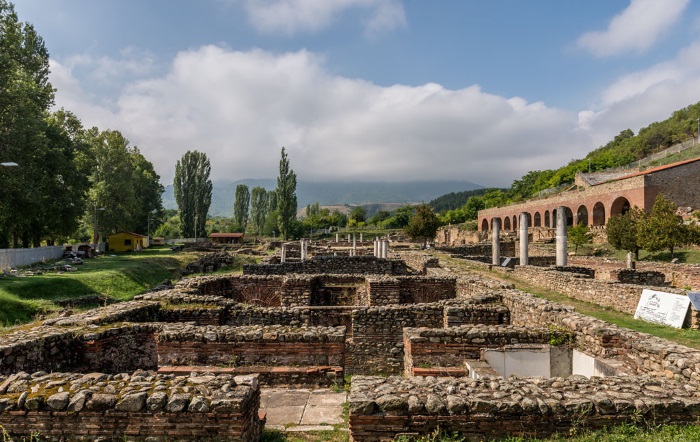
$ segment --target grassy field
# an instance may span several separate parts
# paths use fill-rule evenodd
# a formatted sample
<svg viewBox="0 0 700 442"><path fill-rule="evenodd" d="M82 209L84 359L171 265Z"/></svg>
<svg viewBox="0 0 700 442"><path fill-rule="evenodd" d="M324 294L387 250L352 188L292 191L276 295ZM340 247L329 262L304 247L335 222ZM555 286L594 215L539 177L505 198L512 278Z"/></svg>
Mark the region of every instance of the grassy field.
<svg viewBox="0 0 700 442"><path fill-rule="evenodd" d="M102 256L95 259L86 259L83 265L75 266L78 271L62 273L47 272L42 275L26 277L0 277L0 325L7 326L29 321L38 314L54 311L59 309L55 301L71 299L93 295L105 296L117 300L127 300L150 289L165 280L178 277L180 269L197 258L198 253L172 252L169 248L161 247L147 249L137 253L128 253Z"/></svg>

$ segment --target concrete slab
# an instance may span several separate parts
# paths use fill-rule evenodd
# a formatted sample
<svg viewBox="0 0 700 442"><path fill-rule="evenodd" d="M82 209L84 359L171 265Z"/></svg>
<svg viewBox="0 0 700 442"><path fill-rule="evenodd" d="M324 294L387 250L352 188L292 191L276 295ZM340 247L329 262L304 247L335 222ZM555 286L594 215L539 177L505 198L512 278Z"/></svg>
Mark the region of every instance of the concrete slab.
<svg viewBox="0 0 700 442"><path fill-rule="evenodd" d="M332 431L334 427L327 425L299 425L301 426L290 427L285 430L288 432L304 432L325 431Z"/></svg>
<svg viewBox="0 0 700 442"><path fill-rule="evenodd" d="M343 423L342 414L343 411L342 406L307 406L301 419L301 425L316 425L325 424L330 425Z"/></svg>
<svg viewBox="0 0 700 442"><path fill-rule="evenodd" d="M264 402L265 408L292 406L304 406L308 400L310 394L310 390L295 390L273 389L268 390L261 390L261 408Z"/></svg>
<svg viewBox="0 0 700 442"><path fill-rule="evenodd" d="M302 404L301 406L267 407L265 410L267 417L267 424L271 426L275 425L277 426L296 425L300 424L306 407Z"/></svg>
<svg viewBox="0 0 700 442"><path fill-rule="evenodd" d="M343 404L347 401L347 393L345 392L336 393L332 391L325 389L327 390L316 390L312 391L308 401L308 406L339 406Z"/></svg>

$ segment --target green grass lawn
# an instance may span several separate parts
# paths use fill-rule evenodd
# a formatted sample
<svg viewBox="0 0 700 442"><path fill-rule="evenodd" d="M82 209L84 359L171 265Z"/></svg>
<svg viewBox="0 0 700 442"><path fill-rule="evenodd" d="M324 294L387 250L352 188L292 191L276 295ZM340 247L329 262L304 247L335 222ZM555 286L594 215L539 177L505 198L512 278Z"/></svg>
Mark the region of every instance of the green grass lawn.
<svg viewBox="0 0 700 442"><path fill-rule="evenodd" d="M95 259L86 259L84 264L76 267L78 271L60 274L51 272L25 278L15 277L0 278L0 325L8 326L28 321L38 314L53 311L59 309L54 301L70 299L93 295L105 296L117 300L127 300L150 289L164 280L177 277L179 270L189 262L195 260L198 255L194 253L174 252L164 247L153 247L140 252L101 256Z"/></svg>

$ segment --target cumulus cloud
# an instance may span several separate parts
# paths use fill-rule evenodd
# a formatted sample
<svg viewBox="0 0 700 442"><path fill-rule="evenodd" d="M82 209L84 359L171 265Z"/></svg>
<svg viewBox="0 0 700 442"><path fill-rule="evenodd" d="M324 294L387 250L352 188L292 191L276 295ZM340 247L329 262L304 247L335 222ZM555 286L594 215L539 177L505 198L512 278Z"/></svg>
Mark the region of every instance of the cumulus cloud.
<svg viewBox="0 0 700 442"><path fill-rule="evenodd" d="M257 29L263 32L293 34L300 31L314 32L330 27L338 16L347 10L358 9L368 11L365 21L365 33L371 35L405 26L406 22L405 12L399 0L244 0L244 6L248 14L251 24Z"/></svg>
<svg viewBox="0 0 700 442"><path fill-rule="evenodd" d="M580 48L587 50L599 57L618 55L627 52L642 52L650 48L664 33L670 27L678 21L690 0L631 0L630 5L623 11L611 20L606 30L589 32L584 34L578 39L577 43Z"/></svg>
<svg viewBox="0 0 700 442"><path fill-rule="evenodd" d="M214 46L178 53L165 75L129 83L111 108L90 104L66 69L55 62L51 80L58 89L57 102L74 111L86 125L120 129L153 162L166 183L172 178L175 163L187 150L196 149L206 152L212 161L212 176L219 179L272 178L276 176L281 146L286 146L294 169L302 180L399 181L441 179L468 180L485 185L505 185L530 170L555 167L584 154L591 145L587 133L576 130L578 122L575 114L515 97L508 98L486 93L477 85L454 91L432 83L414 87L402 85L384 87L365 81L329 74L322 57L307 51L276 54L258 50L240 52Z"/></svg>
<svg viewBox="0 0 700 442"><path fill-rule="evenodd" d="M681 50L673 59L664 61L648 68L627 74L617 79L601 92L601 102L596 110L586 110L579 114L580 127L591 132L594 142L602 145L622 130L629 128L635 131L653 122L668 118L674 111L694 103L700 100L700 42L695 42Z"/></svg>

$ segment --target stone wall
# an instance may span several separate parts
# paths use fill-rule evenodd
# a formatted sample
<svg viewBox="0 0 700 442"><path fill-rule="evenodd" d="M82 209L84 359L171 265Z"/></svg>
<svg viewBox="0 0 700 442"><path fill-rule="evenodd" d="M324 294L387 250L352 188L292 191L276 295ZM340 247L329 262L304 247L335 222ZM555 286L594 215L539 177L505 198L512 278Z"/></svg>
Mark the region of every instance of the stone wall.
<svg viewBox="0 0 700 442"><path fill-rule="evenodd" d="M449 367L463 367L466 359L480 359L482 348L499 348L507 345L520 344L548 344L553 340L557 342L574 342L573 333L534 327L495 325L483 325L479 324L449 328L434 329L418 328L404 328L404 376L413 376L413 368L426 364L430 366Z"/></svg>
<svg viewBox="0 0 700 442"><path fill-rule="evenodd" d="M610 279L623 283L628 284L655 286L661 286L665 285L665 276L663 273L656 271L639 271L632 269L618 269L610 271Z"/></svg>
<svg viewBox="0 0 700 442"><path fill-rule="evenodd" d="M280 264L252 264L243 266L243 275L280 275L292 273L299 274L372 274L395 275L405 275L411 273L403 261L398 259L385 259L368 256L347 257L343 256L318 256L302 262L292 262Z"/></svg>
<svg viewBox="0 0 700 442"><path fill-rule="evenodd" d="M169 325L157 334L158 365L163 366L170 365L243 366L343 366L345 357L345 328L316 327L262 326L241 326L237 327L213 326Z"/></svg>
<svg viewBox="0 0 700 442"><path fill-rule="evenodd" d="M479 256L492 257L492 242L483 243L468 245L445 247L438 248L438 250L452 254L468 256ZM514 241L500 241L500 256L505 257L512 257L516 256L516 245Z"/></svg>
<svg viewBox="0 0 700 442"><path fill-rule="evenodd" d="M656 262L636 261L636 269L639 271L657 271L663 273L667 282L671 285L678 288L696 290L700 290L700 264L676 264ZM573 264L581 265L594 268L598 270L597 275L606 275L609 280L609 271L625 268L625 263L620 261L596 257L570 257L569 261Z"/></svg>
<svg viewBox="0 0 700 442"><path fill-rule="evenodd" d="M355 376L353 380L349 398L349 426L352 440L371 442L392 440L400 434L417 435L427 434L439 429L448 433L455 432L469 440L499 440L515 436L545 438L556 434L569 435L570 431L588 428L597 429L624 423L637 424L646 422L656 425L662 423L695 424L700 416L700 398L695 390L687 390L682 383L651 377L590 378L576 377L564 379L486 377L482 379L453 378L392 377L388 378Z"/></svg>
<svg viewBox="0 0 700 442"><path fill-rule="evenodd" d="M630 314L635 313L644 286L619 283L615 281L594 280L589 277L577 273L561 272L553 268L540 268L532 266L519 266L514 269L514 276L542 287L562 293L579 300L590 302ZM684 293L672 288L664 288L664 290L673 293Z"/></svg>
<svg viewBox="0 0 700 442"><path fill-rule="evenodd" d="M398 252L397 254L401 260L403 260L407 265L410 268L415 272L425 275L427 273L427 269L439 267L439 259L422 253L414 252Z"/></svg>
<svg viewBox="0 0 700 442"><path fill-rule="evenodd" d="M41 438L64 441L146 439L154 441L182 440L255 442L261 438L263 424L258 415L260 392L255 377L210 376L186 377L162 376L152 372L138 371L132 374L107 375L102 373L76 374L39 372L32 375L22 372L0 379L0 425L10 438L34 438L38 432Z"/></svg>
<svg viewBox="0 0 700 442"><path fill-rule="evenodd" d="M661 378L673 379L693 385L696 391L700 386L700 350L688 347L663 339L610 324L606 322L577 313L570 307L544 300L516 290L503 290L501 294L503 303L510 309L512 324L535 327L551 325L575 332L577 337L576 345L578 349L592 356L616 360L624 364L626 368L634 374L655 376Z"/></svg>

